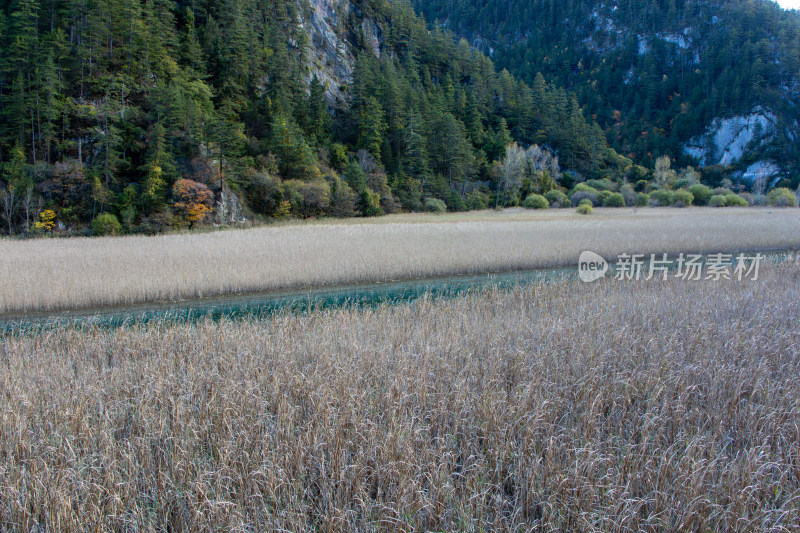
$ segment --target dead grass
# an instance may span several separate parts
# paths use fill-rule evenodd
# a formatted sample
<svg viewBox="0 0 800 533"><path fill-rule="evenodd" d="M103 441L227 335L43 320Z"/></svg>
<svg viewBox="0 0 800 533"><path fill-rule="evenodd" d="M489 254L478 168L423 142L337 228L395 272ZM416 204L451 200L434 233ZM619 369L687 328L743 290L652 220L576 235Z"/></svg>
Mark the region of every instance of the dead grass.
<svg viewBox="0 0 800 533"><path fill-rule="evenodd" d="M580 253L588 248L611 257L622 252L734 251L800 247L800 210L775 210L650 209L637 211L624 210L601 210L593 217L579 217L571 209L543 213L518 210L439 216L407 215L367 221L325 222L237 231L143 237L80 239L0 240L0 315L34 311L131 304L145 301L186 299L222 294L377 281L575 264Z"/></svg>
<svg viewBox="0 0 800 533"><path fill-rule="evenodd" d="M589 286L567 282L368 310L337 310L251 322L54 331L31 337L0 339L0 530L31 531L642 531L799 531L800 509L800 265L766 266L760 282L604 282Z"/></svg>

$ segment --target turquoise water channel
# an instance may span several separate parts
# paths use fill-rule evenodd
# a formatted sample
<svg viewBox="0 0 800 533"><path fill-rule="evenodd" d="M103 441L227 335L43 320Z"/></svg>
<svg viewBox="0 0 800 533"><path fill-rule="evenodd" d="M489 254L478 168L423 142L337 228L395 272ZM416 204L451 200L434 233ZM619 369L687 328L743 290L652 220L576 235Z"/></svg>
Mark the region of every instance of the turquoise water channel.
<svg viewBox="0 0 800 533"><path fill-rule="evenodd" d="M123 307L109 307L52 313L35 313L14 317L0 317L0 335L26 334L66 327L116 327L154 322L191 322L207 319L257 319L271 316L277 313L303 313L326 309L353 306L360 307L413 301L424 296L434 298L450 298L491 288L504 289L564 279L578 279L577 264L572 267L538 269L478 275L469 275L406 281L400 281L278 292L253 293L175 302L155 302ZM780 263L788 259L797 260L798 254L787 251L771 251L765 255L764 263ZM704 261L711 254L705 254Z"/></svg>
<svg viewBox="0 0 800 533"><path fill-rule="evenodd" d="M531 270L493 274L458 276L410 281L399 281L280 292L253 293L171 303L151 303L121 308L104 308L65 312L32 314L0 320L0 335L31 333L65 327L93 326L114 327L154 322L190 322L207 319L257 319L280 313L302 313L326 309L353 306L373 306L412 301L422 297L449 298L488 288L508 289L512 287L573 277L577 279L577 269L560 268Z"/></svg>

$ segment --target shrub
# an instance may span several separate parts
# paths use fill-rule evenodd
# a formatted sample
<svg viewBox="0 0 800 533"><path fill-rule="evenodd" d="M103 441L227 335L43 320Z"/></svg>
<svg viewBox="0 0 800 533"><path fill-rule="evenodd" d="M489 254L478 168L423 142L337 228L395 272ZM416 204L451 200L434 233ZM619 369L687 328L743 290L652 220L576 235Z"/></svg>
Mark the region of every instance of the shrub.
<svg viewBox="0 0 800 533"><path fill-rule="evenodd" d="M623 195L619 193L613 193L605 199L603 206L607 207L616 208L625 207L625 199Z"/></svg>
<svg viewBox="0 0 800 533"><path fill-rule="evenodd" d="M647 207L650 202L650 196L645 193L637 193L635 199L635 205L638 207Z"/></svg>
<svg viewBox="0 0 800 533"><path fill-rule="evenodd" d="M777 207L796 207L798 204L798 199L794 192L787 188L775 188L767 196L770 205Z"/></svg>
<svg viewBox="0 0 800 533"><path fill-rule="evenodd" d="M323 215L328 210L330 203L330 185L323 180L312 180L308 181L298 180L289 180L284 182L287 198L291 202L293 212L305 218L309 218Z"/></svg>
<svg viewBox="0 0 800 533"><path fill-rule="evenodd" d="M126 231L129 231L133 228L136 215L136 210L134 206L127 206L120 209L121 222Z"/></svg>
<svg viewBox="0 0 800 533"><path fill-rule="evenodd" d="M330 161L332 166L336 169L340 171L344 169L348 165L347 151L346 147L340 143L334 143L330 149Z"/></svg>
<svg viewBox="0 0 800 533"><path fill-rule="evenodd" d="M142 218L140 224L134 229L138 233L145 233L151 235L157 234L171 227L179 227L183 224L179 217L175 216L170 209L164 208L149 215Z"/></svg>
<svg viewBox="0 0 800 533"><path fill-rule="evenodd" d="M585 185L594 189L598 191L614 191L615 185L612 181L607 178L599 179L588 180Z"/></svg>
<svg viewBox="0 0 800 533"><path fill-rule="evenodd" d="M620 192L624 199L625 205L630 207L635 205L636 199L636 193L633 189L629 184L625 184L620 188Z"/></svg>
<svg viewBox="0 0 800 533"><path fill-rule="evenodd" d="M489 196L479 190L475 190L467 196L466 201L467 208L471 210L483 210L488 208L489 204Z"/></svg>
<svg viewBox="0 0 800 533"><path fill-rule="evenodd" d="M348 184L339 178L334 176L330 182L330 204L327 211L330 216L341 218L356 216L356 209L359 196L350 188Z"/></svg>
<svg viewBox="0 0 800 533"><path fill-rule="evenodd" d="M245 199L249 208L258 214L265 215L275 214L278 204L283 198L282 184L280 179L265 172L258 172L252 169L245 169L243 177L245 184L243 190Z"/></svg>
<svg viewBox="0 0 800 533"><path fill-rule="evenodd" d="M384 213L380 205L380 194L368 188L364 188L359 195L358 206L363 217L369 217L382 216ZM445 204L440 200L438 201L444 206Z"/></svg>
<svg viewBox="0 0 800 533"><path fill-rule="evenodd" d="M424 207L425 211L433 213L444 213L447 211L447 207L444 201L434 198L426 198L424 202Z"/></svg>
<svg viewBox="0 0 800 533"><path fill-rule="evenodd" d="M593 208L591 205L587 204L580 204L577 209L577 213L581 215L589 215L593 213Z"/></svg>
<svg viewBox="0 0 800 533"><path fill-rule="evenodd" d="M673 192L673 205L680 207L686 207L692 205L694 200L694 196L690 191L683 189ZM678 206L679 203L683 205Z"/></svg>
<svg viewBox="0 0 800 533"><path fill-rule="evenodd" d="M110 213L102 213L95 218L92 223L92 227L95 235L101 236L104 235L115 235L119 233L121 229L121 224L115 215Z"/></svg>
<svg viewBox="0 0 800 533"><path fill-rule="evenodd" d="M725 205L728 207L749 207L748 201L736 194L732 193L725 197Z"/></svg>
<svg viewBox="0 0 800 533"><path fill-rule="evenodd" d="M712 190L712 196L726 196L731 194L735 194L729 189L724 187L719 187Z"/></svg>
<svg viewBox="0 0 800 533"><path fill-rule="evenodd" d="M585 183L578 183L572 190L572 194L580 192L586 192L590 193L597 194L599 191Z"/></svg>
<svg viewBox="0 0 800 533"><path fill-rule="evenodd" d="M712 207L726 207L726 195L714 195L709 199L708 205Z"/></svg>
<svg viewBox="0 0 800 533"><path fill-rule="evenodd" d="M401 175L396 178L392 187L394 195L405 209L411 211L421 211L423 207L422 200L423 196L422 185L422 180L405 175Z"/></svg>
<svg viewBox="0 0 800 533"><path fill-rule="evenodd" d="M674 203L674 199L673 194L669 191L661 189L658 189L651 192L650 195L651 202L656 201L658 206L670 206Z"/></svg>
<svg viewBox="0 0 800 533"><path fill-rule="evenodd" d="M448 211L455 212L467 211L467 205L461 195L461 194L454 190L451 190L450 194L447 197L446 201L445 201Z"/></svg>
<svg viewBox="0 0 800 533"><path fill-rule="evenodd" d="M565 207L571 204L568 196L563 192L559 190L552 190L545 194L545 198L549 201L551 207Z"/></svg>
<svg viewBox="0 0 800 533"><path fill-rule="evenodd" d="M713 195L713 191L708 187L704 185L700 184L696 184L692 186L687 190L694 196L694 204L701 206L708 205L710 199Z"/></svg>
<svg viewBox="0 0 800 533"><path fill-rule="evenodd" d="M571 198L572 203L575 207L585 200L588 200L591 204L596 205L598 204L598 197L596 193L593 193L584 191L580 191L573 194Z"/></svg>
<svg viewBox="0 0 800 533"><path fill-rule="evenodd" d="M277 204L274 214L273 212L273 217L278 220L284 220L288 219L291 215L291 205L290 201L286 200L282 200Z"/></svg>
<svg viewBox="0 0 800 533"><path fill-rule="evenodd" d="M747 200L736 194L731 193L726 195L715 195L711 197L708 205L712 207L746 207L749 205Z"/></svg>
<svg viewBox="0 0 800 533"><path fill-rule="evenodd" d="M529 194L522 204L526 209L549 209L549 203L547 199L543 196L538 194Z"/></svg>
<svg viewBox="0 0 800 533"><path fill-rule="evenodd" d="M738 194L740 195L739 196L747 201L748 205L751 206L760 205L759 199L751 193L743 192ZM763 197L761 197L762 199L763 201Z"/></svg>
<svg viewBox="0 0 800 533"><path fill-rule="evenodd" d="M600 191L597 196L597 199L598 205L603 205L607 199L613 194L609 191Z"/></svg>

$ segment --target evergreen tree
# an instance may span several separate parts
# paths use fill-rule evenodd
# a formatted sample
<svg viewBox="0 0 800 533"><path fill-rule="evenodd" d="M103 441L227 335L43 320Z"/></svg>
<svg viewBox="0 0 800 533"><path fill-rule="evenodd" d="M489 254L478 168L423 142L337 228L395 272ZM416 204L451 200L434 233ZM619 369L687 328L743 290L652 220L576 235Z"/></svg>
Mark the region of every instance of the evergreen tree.
<svg viewBox="0 0 800 533"><path fill-rule="evenodd" d="M150 138L151 152L145 167L145 176L143 186L143 198L146 209L151 212L159 209L166 204L166 193L170 184L176 177L176 171L173 156L166 146L165 128L158 122L153 128Z"/></svg>
<svg viewBox="0 0 800 533"><path fill-rule="evenodd" d="M367 150L379 160L381 156L381 150L384 140L384 136L388 127L385 121L384 113L380 103L375 97L369 97L366 101L361 111L359 118L359 146Z"/></svg>
<svg viewBox="0 0 800 533"><path fill-rule="evenodd" d="M307 180L316 177L318 173L315 163L315 158L300 129L294 121L292 117L281 112L275 118L272 124L271 147L278 160L278 166L281 176L285 179L294 179Z"/></svg>
<svg viewBox="0 0 800 533"><path fill-rule="evenodd" d="M190 74L190 79L203 79L206 75L206 62L200 42L197 35L195 15L193 9L187 8L185 16L184 32L181 38L180 57L181 64L187 69Z"/></svg>
<svg viewBox="0 0 800 533"><path fill-rule="evenodd" d="M315 144L325 144L329 139L330 132L332 125L332 119L328 109L325 93L325 89L315 74L309 84L309 93L306 101L305 108L303 129L307 136Z"/></svg>

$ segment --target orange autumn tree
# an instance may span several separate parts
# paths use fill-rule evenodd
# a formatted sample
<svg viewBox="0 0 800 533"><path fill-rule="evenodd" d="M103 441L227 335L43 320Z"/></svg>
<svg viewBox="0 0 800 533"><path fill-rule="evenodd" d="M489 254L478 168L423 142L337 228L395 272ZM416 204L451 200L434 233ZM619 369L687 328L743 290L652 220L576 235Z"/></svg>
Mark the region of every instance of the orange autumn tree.
<svg viewBox="0 0 800 533"><path fill-rule="evenodd" d="M197 222L203 221L212 210L213 195L206 185L189 179L179 179L173 186L174 207L179 215L192 227Z"/></svg>

